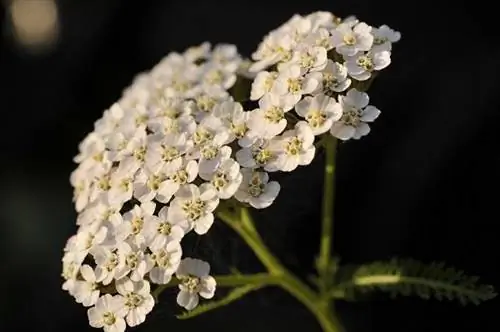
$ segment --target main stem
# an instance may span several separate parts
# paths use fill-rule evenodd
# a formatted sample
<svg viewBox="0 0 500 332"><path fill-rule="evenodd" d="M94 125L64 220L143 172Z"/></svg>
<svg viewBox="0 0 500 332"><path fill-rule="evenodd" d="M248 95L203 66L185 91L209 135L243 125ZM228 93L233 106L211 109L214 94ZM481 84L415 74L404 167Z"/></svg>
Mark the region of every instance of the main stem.
<svg viewBox="0 0 500 332"><path fill-rule="evenodd" d="M327 294L332 283L333 279L331 266L332 266L331 254L332 250L333 230L334 175L335 171L336 139L330 135L326 135L324 145L326 157L325 158L324 183L322 213L322 223L320 243L320 251L317 263L318 272L320 279L320 290L323 295Z"/></svg>

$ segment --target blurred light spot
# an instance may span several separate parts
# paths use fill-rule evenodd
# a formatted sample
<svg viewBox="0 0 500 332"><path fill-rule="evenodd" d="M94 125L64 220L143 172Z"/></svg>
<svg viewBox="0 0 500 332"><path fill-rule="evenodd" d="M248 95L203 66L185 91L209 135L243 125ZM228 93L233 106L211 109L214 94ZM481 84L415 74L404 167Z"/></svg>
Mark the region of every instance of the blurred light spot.
<svg viewBox="0 0 500 332"><path fill-rule="evenodd" d="M58 12L55 0L12 0L10 7L10 13L14 35L17 41L24 46L31 47L43 47L51 45L57 40L59 26L58 21Z"/></svg>

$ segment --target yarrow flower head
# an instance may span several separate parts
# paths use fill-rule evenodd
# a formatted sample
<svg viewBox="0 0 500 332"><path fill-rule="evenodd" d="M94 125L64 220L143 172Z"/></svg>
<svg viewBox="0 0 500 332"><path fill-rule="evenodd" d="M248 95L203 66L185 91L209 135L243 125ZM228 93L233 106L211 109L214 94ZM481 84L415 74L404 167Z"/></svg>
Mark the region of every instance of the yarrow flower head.
<svg viewBox="0 0 500 332"><path fill-rule="evenodd" d="M64 281L63 288L88 310L89 325L109 331L119 332L142 323L155 304L151 291L176 279L179 285L178 304L188 310L194 309L201 298L209 299L214 296L216 281L210 274L210 264L195 258L183 258L183 241L186 236L203 235L211 230L219 204L227 200L258 209L268 208L280 193L280 186L271 174L277 172L290 172L313 161L317 146L325 135L332 135L342 140L358 139L370 132L369 123L377 118L381 111L369 104L366 88L376 74L390 64L392 44L400 39L400 34L385 25L375 28L352 17L342 20L327 12L317 12L305 16L297 15L265 37L249 60L240 56L235 45L204 43L181 52L170 53L148 72L141 73L95 124L94 129L81 143L75 161L78 165L71 175L78 230L68 241L62 259ZM246 85L251 89L241 92Z"/></svg>

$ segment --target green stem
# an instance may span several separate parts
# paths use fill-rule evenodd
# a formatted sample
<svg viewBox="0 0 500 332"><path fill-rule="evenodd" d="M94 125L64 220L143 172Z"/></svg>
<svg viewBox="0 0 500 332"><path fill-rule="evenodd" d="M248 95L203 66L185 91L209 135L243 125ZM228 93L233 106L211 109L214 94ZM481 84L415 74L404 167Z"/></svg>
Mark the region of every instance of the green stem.
<svg viewBox="0 0 500 332"><path fill-rule="evenodd" d="M298 300L314 315L324 332L344 332L343 326L342 326L335 313L329 305L328 302L322 301L313 290L290 273L285 273L282 279L280 286L287 291Z"/></svg>
<svg viewBox="0 0 500 332"><path fill-rule="evenodd" d="M281 264L270 252L263 242L255 228L251 216L246 208L241 208L240 218L238 218L227 211L219 211L216 215L240 235L241 237L253 251L269 272L268 277L273 281L266 284L274 284L281 287L288 292L307 307L316 318L321 327L324 332L343 332L343 328L329 305L329 298L324 299L317 294L306 284L296 277Z"/></svg>
<svg viewBox="0 0 500 332"><path fill-rule="evenodd" d="M280 268L281 264L277 260L270 252L263 242L255 229L251 218L246 208L241 208L241 214L239 217L231 215L228 211L219 211L216 215L235 231L247 244L270 273L274 275L280 275L282 272Z"/></svg>
<svg viewBox="0 0 500 332"><path fill-rule="evenodd" d="M320 251L317 266L320 279L320 290L324 295L328 292L333 280L333 276L331 274L331 258L333 231L333 214L334 192L334 178L335 166L336 144L336 139L330 135L328 135L324 139L325 141L324 145L326 155L324 177L323 204L322 219L322 225L320 243Z"/></svg>
<svg viewBox="0 0 500 332"><path fill-rule="evenodd" d="M278 283L279 278L273 276L268 273L257 273L259 274L243 275L230 275L214 276L217 282L217 287L234 287L246 285L250 284L254 284L269 285ZM152 293L152 294L156 299L165 289L174 287L179 285L179 279L173 279L167 284L158 286Z"/></svg>

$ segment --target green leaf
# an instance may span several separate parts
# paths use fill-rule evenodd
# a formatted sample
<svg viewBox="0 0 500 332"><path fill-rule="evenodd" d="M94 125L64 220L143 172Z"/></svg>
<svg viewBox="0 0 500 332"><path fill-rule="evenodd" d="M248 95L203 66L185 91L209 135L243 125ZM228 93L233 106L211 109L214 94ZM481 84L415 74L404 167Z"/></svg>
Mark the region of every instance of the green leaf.
<svg viewBox="0 0 500 332"><path fill-rule="evenodd" d="M450 267L446 267L444 263L434 262L428 265L412 259L393 259L387 262L375 262L360 266L354 269L348 279L337 284L331 294L335 298L354 300L357 294L377 290L388 292L393 297L415 295L423 299L454 300L458 301L463 305L471 303L477 304L493 298L497 295L492 286L479 284L478 277L465 275L463 271Z"/></svg>
<svg viewBox="0 0 500 332"><path fill-rule="evenodd" d="M213 310L222 307L231 303L242 297L248 293L256 290L262 287L264 284L251 284L236 288L232 290L223 298L219 300L215 300L204 303L198 306L194 309L190 311L186 311L181 314L176 316L179 319L187 319L195 317L199 315Z"/></svg>

